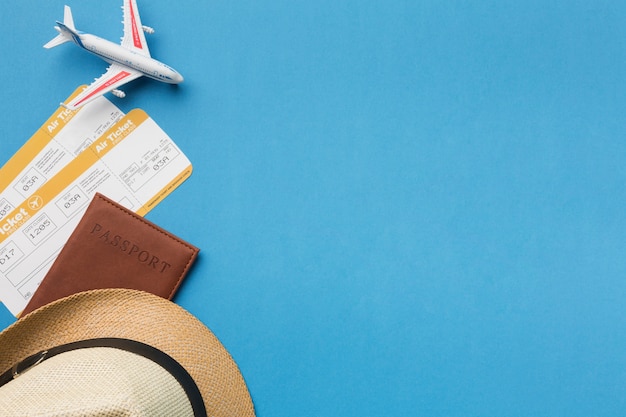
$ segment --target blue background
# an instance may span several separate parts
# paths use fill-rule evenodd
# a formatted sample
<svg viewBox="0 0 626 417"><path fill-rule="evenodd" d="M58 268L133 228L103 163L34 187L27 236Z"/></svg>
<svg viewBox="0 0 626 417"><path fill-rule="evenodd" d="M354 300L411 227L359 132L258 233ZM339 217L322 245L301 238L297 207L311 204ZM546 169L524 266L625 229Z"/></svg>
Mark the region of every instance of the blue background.
<svg viewBox="0 0 626 417"><path fill-rule="evenodd" d="M178 88L142 79L127 86L127 99L111 99L126 112L138 106L149 112L194 163L194 175L146 217L201 248L201 257L174 300L207 323L235 358L249 386L259 416L560 416L623 415L626 411L626 186L625 84L626 64L626 3L613 1L388 1L342 0L138 1L144 23L157 29L148 39L153 56L177 68L187 79ZM5 1L0 19L0 77L2 81L0 163L5 162L78 85L103 73L107 64L69 44L47 51L41 46L54 36L54 20L62 18L64 1ZM120 0L75 0L71 3L77 28L115 41L122 35ZM14 321L4 308L0 313L0 328Z"/></svg>

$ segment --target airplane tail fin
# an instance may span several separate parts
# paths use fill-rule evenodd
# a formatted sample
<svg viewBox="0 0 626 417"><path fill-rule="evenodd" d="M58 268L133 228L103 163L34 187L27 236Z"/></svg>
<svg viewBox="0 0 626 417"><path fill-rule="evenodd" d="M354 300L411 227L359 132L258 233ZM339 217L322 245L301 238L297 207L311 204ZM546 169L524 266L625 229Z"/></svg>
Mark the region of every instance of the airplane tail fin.
<svg viewBox="0 0 626 417"><path fill-rule="evenodd" d="M70 7L66 5L64 9L64 19L63 23L57 21L57 25L55 28L59 34L54 38L50 41L44 45L44 48L49 49L70 41L76 41L78 37L78 33L75 27L72 14Z"/></svg>

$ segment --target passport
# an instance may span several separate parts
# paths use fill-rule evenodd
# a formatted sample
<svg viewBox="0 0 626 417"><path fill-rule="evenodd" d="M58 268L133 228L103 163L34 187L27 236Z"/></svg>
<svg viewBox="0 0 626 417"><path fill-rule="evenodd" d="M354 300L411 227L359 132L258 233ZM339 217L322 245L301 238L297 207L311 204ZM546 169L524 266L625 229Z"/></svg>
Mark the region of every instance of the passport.
<svg viewBox="0 0 626 417"><path fill-rule="evenodd" d="M94 289L115 288L135 289L149 292L167 299L172 298L197 257L199 249L103 195L97 192L80 221L20 316L24 315L48 303L75 293Z"/></svg>

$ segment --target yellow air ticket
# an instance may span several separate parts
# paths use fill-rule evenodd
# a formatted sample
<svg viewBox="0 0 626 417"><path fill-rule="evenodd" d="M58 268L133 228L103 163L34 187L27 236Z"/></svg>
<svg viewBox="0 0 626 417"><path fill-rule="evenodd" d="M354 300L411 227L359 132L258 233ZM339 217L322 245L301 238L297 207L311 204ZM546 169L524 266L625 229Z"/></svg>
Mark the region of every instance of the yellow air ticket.
<svg viewBox="0 0 626 417"><path fill-rule="evenodd" d="M44 184L32 195L19 204L0 221L0 299L14 315L18 315L45 275L78 222L95 193L99 192L141 215L148 212L182 182L192 174L192 164L166 133L143 110L134 110L124 117Z"/></svg>
<svg viewBox="0 0 626 417"><path fill-rule="evenodd" d="M95 141L125 114L105 97L100 98L76 111L71 111L61 107L53 114L0 170L0 221L20 203L31 195L48 180L61 170L79 154ZM74 92L70 99L82 91L82 87Z"/></svg>

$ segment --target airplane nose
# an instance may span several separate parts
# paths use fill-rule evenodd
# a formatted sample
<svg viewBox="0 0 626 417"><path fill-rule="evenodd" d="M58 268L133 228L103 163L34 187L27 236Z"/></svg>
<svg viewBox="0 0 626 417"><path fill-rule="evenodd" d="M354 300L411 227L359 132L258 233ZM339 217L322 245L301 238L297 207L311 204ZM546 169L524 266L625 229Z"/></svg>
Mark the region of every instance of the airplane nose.
<svg viewBox="0 0 626 417"><path fill-rule="evenodd" d="M178 84L183 82L184 80L183 76L174 69L164 64L160 63L160 74L157 79L161 80L160 81L172 84Z"/></svg>
<svg viewBox="0 0 626 417"><path fill-rule="evenodd" d="M175 71L173 71L173 74L172 79L175 84L178 84L183 82L184 81L184 77L179 73Z"/></svg>

